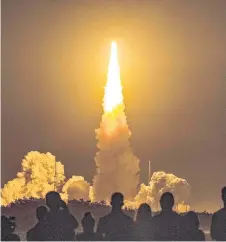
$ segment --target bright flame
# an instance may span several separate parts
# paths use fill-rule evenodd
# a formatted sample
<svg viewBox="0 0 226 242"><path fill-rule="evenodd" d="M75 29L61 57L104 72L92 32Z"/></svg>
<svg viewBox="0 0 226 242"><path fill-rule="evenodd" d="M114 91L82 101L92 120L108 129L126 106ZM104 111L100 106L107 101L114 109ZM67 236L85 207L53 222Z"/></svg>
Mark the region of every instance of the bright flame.
<svg viewBox="0 0 226 242"><path fill-rule="evenodd" d="M109 64L108 69L107 83L105 87L104 102L103 106L104 108L104 112L107 113L111 112L116 109L118 105L123 104L123 100L122 87L120 77L120 68L118 63L117 46L116 42L112 42L111 47L111 51Z"/></svg>

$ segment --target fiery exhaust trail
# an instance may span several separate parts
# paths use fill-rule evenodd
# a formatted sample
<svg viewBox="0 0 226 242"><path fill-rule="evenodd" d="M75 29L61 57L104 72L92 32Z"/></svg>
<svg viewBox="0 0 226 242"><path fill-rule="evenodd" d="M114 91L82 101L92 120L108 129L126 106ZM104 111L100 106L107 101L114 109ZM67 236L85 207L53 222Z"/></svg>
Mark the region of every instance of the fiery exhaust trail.
<svg viewBox="0 0 226 242"><path fill-rule="evenodd" d="M126 116L124 111L125 107L123 101L122 86L120 76L120 69L118 61L117 45L116 42L112 42L108 70L107 81L103 101L103 105L104 113L100 124L100 128L96 130L96 137L98 141L97 146L99 150L96 155L95 160L97 168L97 173L93 180L93 201L99 201L104 200L108 202L112 193L118 191L123 193L126 199L131 200L136 196L139 180L139 160L133 153L129 140L131 133L128 127Z"/></svg>
<svg viewBox="0 0 226 242"><path fill-rule="evenodd" d="M110 61L109 62L107 79L107 83L105 87L104 101L103 105L105 113L114 112L118 105L123 104L123 98L121 81L120 76L120 68L118 63L118 59L117 46L116 42L112 42L111 47Z"/></svg>

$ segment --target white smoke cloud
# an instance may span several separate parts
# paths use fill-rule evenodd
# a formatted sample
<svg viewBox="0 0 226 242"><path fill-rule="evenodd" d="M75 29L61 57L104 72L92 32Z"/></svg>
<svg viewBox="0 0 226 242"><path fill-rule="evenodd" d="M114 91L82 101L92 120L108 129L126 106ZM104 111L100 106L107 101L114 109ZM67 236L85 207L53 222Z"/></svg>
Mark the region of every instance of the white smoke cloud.
<svg viewBox="0 0 226 242"><path fill-rule="evenodd" d="M95 201L98 197L107 202L110 200L104 199L104 195L109 199L111 194L116 191L119 191L130 196L125 197L125 206L134 209L138 208L141 203L148 203L155 210L159 209L159 199L164 192L168 191L173 192L178 211L183 212L188 211L190 206L186 205L190 192L190 187L186 180L178 177L172 174L168 174L162 171L153 173L149 185L141 184L138 193L136 191L136 186L138 178L135 172L139 169L139 164L132 152L130 147L126 146L119 146L124 148L121 150L115 145L114 151L119 152L114 155L113 151L108 150L108 144L97 158L101 165L100 170L105 171L101 176L100 172L96 178L96 187L90 185L82 176L73 176L65 182L64 167L51 153L41 153L37 151L32 151L28 153L22 161L21 171L17 173L16 178L8 182L1 190L1 205L5 206L19 199L38 198L45 198L46 193L54 189L54 183L62 199L66 201L75 199L76 200L81 199ZM95 197L95 192L99 191L98 196ZM130 165L131 160L135 167ZM56 177L55 174L55 164L56 166ZM127 139L127 145L129 144Z"/></svg>
<svg viewBox="0 0 226 242"><path fill-rule="evenodd" d="M11 203L19 199L25 199L33 197L36 198L44 198L45 194L49 191L54 189L54 184L56 185L56 189L63 185L65 177L64 174L64 166L60 162L56 161L55 157L50 153L46 153L46 154L35 151L30 151L25 157L22 162L21 172L18 172L16 178L4 185L3 189L1 191L1 204L6 205ZM55 173L55 164L56 166L56 176Z"/></svg>
<svg viewBox="0 0 226 242"><path fill-rule="evenodd" d="M85 200L89 200L90 185L86 180L85 182L84 177L80 176L72 176L65 184L62 189L62 192L68 196L68 200L73 200L73 199L77 200L81 199L81 198Z"/></svg>
<svg viewBox="0 0 226 242"><path fill-rule="evenodd" d="M95 201L109 201L110 197L113 192L122 192L127 200L131 200L136 196L139 182L139 162L138 158L134 155L130 145L129 138L131 134L128 128L124 111L124 105L120 105L113 113L105 113L102 117L102 121L98 130L96 130L96 137L98 140L98 147L100 151L96 155L95 160L97 168L97 173L93 180L93 195Z"/></svg>
<svg viewBox="0 0 226 242"><path fill-rule="evenodd" d="M22 161L21 168L21 172L18 172L16 178L4 185L3 189L1 191L1 199L2 205L6 205L11 203L19 199L30 198L32 197L37 198L44 198L45 194L49 191L54 189L54 182L58 189L64 182L65 177L64 174L64 166L60 162L56 161L56 158L50 153L40 153L36 151L30 151L25 157ZM56 177L55 174L55 163L56 165Z"/></svg>
<svg viewBox="0 0 226 242"><path fill-rule="evenodd" d="M1 189L1 205L4 206L5 206L19 199L23 198L22 192L25 184L25 178L16 178L4 185L3 189Z"/></svg>
<svg viewBox="0 0 226 242"><path fill-rule="evenodd" d="M146 184L141 184L140 189L137 195L134 200L135 201L135 205L133 206L139 206L139 204L144 203L149 203L153 210L158 210L159 208L159 202L161 195L165 192L171 192L174 196L175 200L175 204L179 205L177 206L178 210L182 211L184 209L188 209L188 208L186 204L188 199L190 195L190 186L186 180L178 177L173 174L166 173L162 171L158 171L160 172L154 172L152 176L148 186L144 185Z"/></svg>
<svg viewBox="0 0 226 242"><path fill-rule="evenodd" d="M40 198L45 198L46 193L55 189L60 192L61 198L66 201L71 198L83 198L88 200L89 196L89 184L85 181L83 177L72 176L65 184L64 166L49 152L45 154L37 151L30 151L25 157L22 161L21 167L21 171L17 173L16 178L8 182L1 190L1 205L4 206L8 205L14 202L19 199ZM56 174L55 171L55 166L56 168Z"/></svg>

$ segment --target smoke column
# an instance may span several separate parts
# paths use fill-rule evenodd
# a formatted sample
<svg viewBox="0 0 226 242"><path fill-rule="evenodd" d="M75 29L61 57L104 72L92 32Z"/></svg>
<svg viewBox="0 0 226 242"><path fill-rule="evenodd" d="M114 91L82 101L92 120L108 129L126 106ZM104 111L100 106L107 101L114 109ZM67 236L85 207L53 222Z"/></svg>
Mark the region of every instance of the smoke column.
<svg viewBox="0 0 226 242"><path fill-rule="evenodd" d="M123 101L122 87L120 77L120 70L117 55L117 45L114 41L111 46L111 52L108 70L107 83L105 87L105 91L103 105L104 113L100 124L100 128L96 130L96 137L98 141L97 146L99 150L96 155L95 160L97 168L97 173L93 180L93 199L96 201L109 201L110 197L113 192L122 192L127 200L133 200L137 193L139 178L139 160L133 153L129 140L131 133L128 127L125 113L124 111L125 107Z"/></svg>

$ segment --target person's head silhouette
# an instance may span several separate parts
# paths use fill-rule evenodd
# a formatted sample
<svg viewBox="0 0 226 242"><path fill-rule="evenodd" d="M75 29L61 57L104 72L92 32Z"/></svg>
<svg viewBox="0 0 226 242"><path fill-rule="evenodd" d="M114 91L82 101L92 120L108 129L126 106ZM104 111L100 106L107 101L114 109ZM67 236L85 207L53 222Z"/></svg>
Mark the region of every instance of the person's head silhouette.
<svg viewBox="0 0 226 242"><path fill-rule="evenodd" d="M189 211L185 216L185 220L186 224L189 229L195 230L199 229L199 220L197 214L193 211Z"/></svg>
<svg viewBox="0 0 226 242"><path fill-rule="evenodd" d="M7 217L3 215L1 217L1 232L3 237L6 236L7 236L13 233L15 229L16 225L15 221L15 217Z"/></svg>
<svg viewBox="0 0 226 242"><path fill-rule="evenodd" d="M39 221L43 220L46 215L47 211L47 208L44 206L39 206L36 210L36 217L38 221Z"/></svg>
<svg viewBox="0 0 226 242"><path fill-rule="evenodd" d="M152 217L152 213L151 208L147 203L144 203L140 205L137 212L136 219L137 222L143 221L151 218Z"/></svg>
<svg viewBox="0 0 226 242"><path fill-rule="evenodd" d="M223 187L221 193L222 195L222 199L225 205L226 208L226 187Z"/></svg>
<svg viewBox="0 0 226 242"><path fill-rule="evenodd" d="M93 233L95 224L95 221L91 213L90 212L86 212L83 217L81 221L81 222L83 229L84 233Z"/></svg>
<svg viewBox="0 0 226 242"><path fill-rule="evenodd" d="M46 203L47 205L50 209L50 211L55 211L59 210L59 209L61 205L61 198L59 194L60 193L54 192L56 191L50 191L52 192L48 192L46 195Z"/></svg>
<svg viewBox="0 0 226 242"><path fill-rule="evenodd" d="M112 210L116 211L120 211L122 207L124 204L124 198L122 193L116 192L117 193L113 193L111 198L111 202Z"/></svg>
<svg viewBox="0 0 226 242"><path fill-rule="evenodd" d="M172 211L172 209L174 205L174 198L172 193L168 192L164 193L163 193L160 199L160 203L162 210L167 211Z"/></svg>

